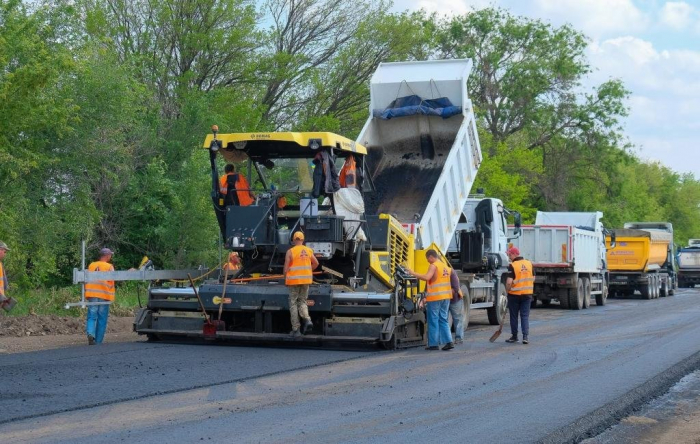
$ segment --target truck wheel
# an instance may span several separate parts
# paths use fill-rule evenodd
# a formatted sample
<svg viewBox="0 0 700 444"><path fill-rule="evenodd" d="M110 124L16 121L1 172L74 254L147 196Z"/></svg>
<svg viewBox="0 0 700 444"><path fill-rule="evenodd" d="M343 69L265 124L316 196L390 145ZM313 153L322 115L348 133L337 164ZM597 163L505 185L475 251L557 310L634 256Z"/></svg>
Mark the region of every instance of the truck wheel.
<svg viewBox="0 0 700 444"><path fill-rule="evenodd" d="M586 309L590 307L591 299L591 284L589 278L583 278L584 292L584 299L583 308Z"/></svg>
<svg viewBox="0 0 700 444"><path fill-rule="evenodd" d="M558 298L560 303L560 307L564 309L569 309L569 294L571 291L571 289L560 289Z"/></svg>
<svg viewBox="0 0 700 444"><path fill-rule="evenodd" d="M541 302L543 307L550 307L551 305L551 299L542 299Z"/></svg>
<svg viewBox="0 0 700 444"><path fill-rule="evenodd" d="M654 298L657 299L660 297L660 291L661 281L660 276L655 276L654 279Z"/></svg>
<svg viewBox="0 0 700 444"><path fill-rule="evenodd" d="M662 280L660 288L660 296L663 297L667 297L668 295L668 285L669 281L667 280Z"/></svg>
<svg viewBox="0 0 700 444"><path fill-rule="evenodd" d="M585 293L584 285L583 280L579 278L578 281L576 289L569 289L569 308L573 310L580 310L583 308Z"/></svg>
<svg viewBox="0 0 700 444"><path fill-rule="evenodd" d="M653 298L652 282L652 278L650 277L647 283L644 287L640 288L641 297L642 299L646 299L648 300Z"/></svg>
<svg viewBox="0 0 700 444"><path fill-rule="evenodd" d="M497 300L494 301L494 306L487 308L487 314L490 325L499 325L507 310L507 296L505 290L505 285L502 283L500 283L497 295Z"/></svg>
<svg viewBox="0 0 700 444"><path fill-rule="evenodd" d="M601 306L605 305L608 295L609 289L607 283L607 281L604 276L602 279L601 288L602 293L596 295L596 304L597 306Z"/></svg>
<svg viewBox="0 0 700 444"><path fill-rule="evenodd" d="M679 287L677 287L677 282L672 279L669 279L668 284L669 284L668 295L668 296L672 296L675 294L675 290Z"/></svg>
<svg viewBox="0 0 700 444"><path fill-rule="evenodd" d="M531 303L531 309L535 309L537 306L538 299L537 298L533 296Z"/></svg>

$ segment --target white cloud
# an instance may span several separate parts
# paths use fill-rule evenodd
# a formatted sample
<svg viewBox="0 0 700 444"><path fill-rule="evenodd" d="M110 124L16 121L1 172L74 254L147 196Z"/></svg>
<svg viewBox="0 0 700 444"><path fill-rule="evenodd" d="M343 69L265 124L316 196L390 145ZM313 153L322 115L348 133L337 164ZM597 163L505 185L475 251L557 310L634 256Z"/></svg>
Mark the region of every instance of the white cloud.
<svg viewBox="0 0 700 444"><path fill-rule="evenodd" d="M692 23L696 21L697 13L694 7L685 2L668 2L661 8L660 15L660 20L661 24L676 30L683 30L688 28Z"/></svg>
<svg viewBox="0 0 700 444"><path fill-rule="evenodd" d="M635 6L632 0L536 0L527 3L527 15L546 18L558 23L565 22L570 23L594 39L609 35L639 32L647 28L650 23L649 16Z"/></svg>

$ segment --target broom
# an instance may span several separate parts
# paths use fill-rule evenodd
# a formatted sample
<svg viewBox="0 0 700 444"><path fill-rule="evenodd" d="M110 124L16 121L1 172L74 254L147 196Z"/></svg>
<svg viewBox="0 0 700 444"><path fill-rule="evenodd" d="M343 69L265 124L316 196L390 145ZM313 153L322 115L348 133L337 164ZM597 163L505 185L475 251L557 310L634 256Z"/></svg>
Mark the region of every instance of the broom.
<svg viewBox="0 0 700 444"><path fill-rule="evenodd" d="M503 312L502 317L499 328L494 334L490 337L489 342L494 343L501 334L503 329L505 317L507 312L507 307L506 305Z"/></svg>

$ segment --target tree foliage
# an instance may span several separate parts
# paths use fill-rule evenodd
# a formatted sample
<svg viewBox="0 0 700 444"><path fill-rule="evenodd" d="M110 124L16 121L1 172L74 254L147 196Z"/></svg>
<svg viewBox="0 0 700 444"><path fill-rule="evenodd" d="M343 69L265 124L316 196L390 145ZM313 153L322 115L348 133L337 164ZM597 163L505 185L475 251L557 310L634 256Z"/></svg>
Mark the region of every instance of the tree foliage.
<svg viewBox="0 0 700 444"><path fill-rule="evenodd" d="M208 155L200 146L212 122L227 132L275 130L330 130L355 138L367 116L370 77L380 62L434 58L469 57L475 61L468 88L476 109L484 158L476 184L532 221L537 210L603 211L609 227L633 220L668 220L674 223L679 240L699 236L700 183L691 175L679 175L659 164L642 162L633 154L622 133L627 89L615 78L586 91L582 85L591 69L585 57L587 38L570 26L556 27L541 21L515 16L503 9L487 8L447 19L421 12L391 13L389 2L362 0L353 3L322 0L49 0L40 1L0 0L0 201L0 239L14 247L6 263L12 282L25 287L68 285L72 268L79 264L80 239L87 239L90 253L106 245L116 250L116 268L132 267L146 254L163 268L218 263L218 230L211 211Z"/></svg>

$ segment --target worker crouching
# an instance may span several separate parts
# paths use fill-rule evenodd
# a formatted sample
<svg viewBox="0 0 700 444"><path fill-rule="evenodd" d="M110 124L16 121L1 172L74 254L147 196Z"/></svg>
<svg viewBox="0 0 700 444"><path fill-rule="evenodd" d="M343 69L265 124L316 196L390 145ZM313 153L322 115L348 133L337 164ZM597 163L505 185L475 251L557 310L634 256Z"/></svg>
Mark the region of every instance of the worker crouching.
<svg viewBox="0 0 700 444"><path fill-rule="evenodd" d="M304 239L304 234L300 231L296 231L293 236L293 247L286 252L284 268L285 282L289 291L289 306L292 329L290 335L295 338L301 336L300 327L300 318L304 319L304 334L308 333L313 327L308 310L307 300L308 296L309 286L313 281L313 271L319 264L312 249L303 245Z"/></svg>

